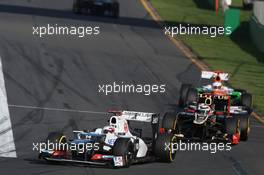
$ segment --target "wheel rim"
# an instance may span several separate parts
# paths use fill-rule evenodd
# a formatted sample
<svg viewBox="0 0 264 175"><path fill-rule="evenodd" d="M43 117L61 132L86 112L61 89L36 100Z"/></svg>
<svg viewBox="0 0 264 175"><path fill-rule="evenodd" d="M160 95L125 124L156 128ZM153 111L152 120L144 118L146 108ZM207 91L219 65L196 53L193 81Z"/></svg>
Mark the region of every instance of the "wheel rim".
<svg viewBox="0 0 264 175"><path fill-rule="evenodd" d="M62 136L59 140L59 144L61 144L66 142L66 136Z"/></svg>
<svg viewBox="0 0 264 175"><path fill-rule="evenodd" d="M248 117L247 119L247 136L249 134L250 130L250 121Z"/></svg>
<svg viewBox="0 0 264 175"><path fill-rule="evenodd" d="M176 122L177 124L176 120L174 120L173 125L173 130L177 129L176 128Z"/></svg>
<svg viewBox="0 0 264 175"><path fill-rule="evenodd" d="M176 152L173 153L173 143L176 143L177 139L175 135L174 135L171 140L170 145L170 150L169 155L171 163L175 158Z"/></svg>
<svg viewBox="0 0 264 175"><path fill-rule="evenodd" d="M239 136L241 134L240 125L240 119L238 119L237 123L237 127L236 131Z"/></svg>

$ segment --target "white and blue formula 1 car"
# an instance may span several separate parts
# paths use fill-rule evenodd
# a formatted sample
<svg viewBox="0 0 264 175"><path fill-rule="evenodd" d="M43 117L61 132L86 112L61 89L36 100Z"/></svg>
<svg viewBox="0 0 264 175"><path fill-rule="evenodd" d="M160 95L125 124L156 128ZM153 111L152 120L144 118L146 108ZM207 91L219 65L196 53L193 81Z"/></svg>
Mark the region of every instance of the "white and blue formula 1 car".
<svg viewBox="0 0 264 175"><path fill-rule="evenodd" d="M112 111L113 116L109 119L109 125L101 128L96 128L93 132L81 131L74 131L75 136L72 140L68 140L66 136L63 133L55 132L50 133L46 140L47 144L53 143L56 147L52 149L43 149L39 155L39 158L52 162L73 163L77 163L91 165L101 165L115 167L129 167L131 164L154 161L171 162L175 159L175 152L171 149L166 149L166 145L170 145L176 141L176 137L171 134L159 134L159 116L154 113L150 113L130 111ZM143 128L132 128L132 124L139 125ZM142 127L142 125L148 124L149 129L145 134L146 126Z"/></svg>

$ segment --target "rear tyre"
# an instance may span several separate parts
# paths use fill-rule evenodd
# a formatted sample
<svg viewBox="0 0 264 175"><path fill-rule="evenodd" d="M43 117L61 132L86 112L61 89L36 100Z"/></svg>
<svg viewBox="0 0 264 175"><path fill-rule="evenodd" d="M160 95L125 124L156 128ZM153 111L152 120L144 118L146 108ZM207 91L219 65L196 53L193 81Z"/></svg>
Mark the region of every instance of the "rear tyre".
<svg viewBox="0 0 264 175"><path fill-rule="evenodd" d="M190 88L187 93L186 102L186 104L190 104L190 103L198 101L197 100L198 94L196 89L194 88Z"/></svg>
<svg viewBox="0 0 264 175"><path fill-rule="evenodd" d="M130 139L128 138L117 138L117 139L114 144L113 149L113 155L116 156L122 156L123 158L123 167L128 168L130 165L132 160L133 152L133 145Z"/></svg>
<svg viewBox="0 0 264 175"><path fill-rule="evenodd" d="M243 93L245 94L242 94L241 99L241 103L243 107L244 105L247 109L251 109L252 105L252 95L248 93Z"/></svg>
<svg viewBox="0 0 264 175"><path fill-rule="evenodd" d="M175 131L177 126L177 114L172 112L167 112L164 116L162 122L162 128L164 128L166 130L170 130Z"/></svg>
<svg viewBox="0 0 264 175"><path fill-rule="evenodd" d="M250 119L249 115L241 115L240 118L240 132L241 132L240 136L240 140L242 141L246 141L248 140L248 136L250 131Z"/></svg>
<svg viewBox="0 0 264 175"><path fill-rule="evenodd" d="M179 104L180 107L184 107L186 104L186 98L189 88L191 88L191 85L189 84L182 84L180 91Z"/></svg>
<svg viewBox="0 0 264 175"><path fill-rule="evenodd" d="M173 149L173 143L176 143L176 137L175 135L167 134L159 134L156 140L154 152L157 159L162 162L166 162L169 163L174 161L176 155L176 151L174 150ZM169 147L166 147L166 145L169 145Z"/></svg>

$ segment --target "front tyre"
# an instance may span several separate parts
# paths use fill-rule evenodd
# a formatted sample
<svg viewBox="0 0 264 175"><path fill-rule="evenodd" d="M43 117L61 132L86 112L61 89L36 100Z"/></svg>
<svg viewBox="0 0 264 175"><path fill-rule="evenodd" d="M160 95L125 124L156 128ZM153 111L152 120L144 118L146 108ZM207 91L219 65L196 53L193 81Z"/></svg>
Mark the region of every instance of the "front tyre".
<svg viewBox="0 0 264 175"><path fill-rule="evenodd" d="M57 144L62 144L67 142L66 137L62 132L51 132L46 139L46 143L49 143L47 142Z"/></svg>
<svg viewBox="0 0 264 175"><path fill-rule="evenodd" d="M225 130L227 134L231 136L235 134L240 133L239 121L238 117L233 117L235 116L228 118L226 118L225 123Z"/></svg>
<svg viewBox="0 0 264 175"><path fill-rule="evenodd" d="M172 112L169 112L165 113L165 114L162 121L162 128L163 128L167 131L175 131L177 127L177 114Z"/></svg>
<svg viewBox="0 0 264 175"><path fill-rule="evenodd" d="M182 84L180 91L179 104L180 107L184 107L186 104L186 98L189 88L191 88L191 85L189 84Z"/></svg>
<svg viewBox="0 0 264 175"><path fill-rule="evenodd" d="M226 118L225 123L225 127L226 133L231 142L232 145L235 145L239 143L241 131L240 133L240 122L239 117L235 116L233 116L229 118Z"/></svg>
<svg viewBox="0 0 264 175"><path fill-rule="evenodd" d="M187 105L191 103L196 102L198 97L198 93L196 89L194 88L190 88L187 93L186 99L186 103Z"/></svg>
<svg viewBox="0 0 264 175"><path fill-rule="evenodd" d="M130 165L132 160L133 154L133 144L129 138L117 138L114 144L113 149L113 155L116 156L122 156L123 158L123 167L128 168Z"/></svg>
<svg viewBox="0 0 264 175"><path fill-rule="evenodd" d="M240 140L242 141L246 141L248 140L248 136L250 131L250 119L249 115L241 115L240 118L240 132L241 132L240 136Z"/></svg>

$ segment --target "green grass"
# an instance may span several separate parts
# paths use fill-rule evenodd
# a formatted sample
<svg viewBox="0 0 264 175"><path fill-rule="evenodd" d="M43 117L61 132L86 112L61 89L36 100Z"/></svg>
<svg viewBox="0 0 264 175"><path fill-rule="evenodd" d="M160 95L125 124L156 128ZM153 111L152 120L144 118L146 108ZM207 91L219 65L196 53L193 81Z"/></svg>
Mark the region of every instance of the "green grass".
<svg viewBox="0 0 264 175"><path fill-rule="evenodd" d="M215 38L212 38L208 36L200 36L196 35L188 36L185 35L177 36L179 38L193 50L198 56L202 60L213 70L223 70L232 74L230 83L233 87L245 89L254 95L254 108L260 113L264 114L264 54L258 51L252 42L249 36L249 26L248 22L252 12L241 10L241 27L233 33L231 37L225 36L219 36ZM181 23L211 25L223 26L224 22L224 18L222 12L220 11L217 17L215 11L200 6L198 7L195 1L205 2L205 0L149 0L161 16L168 24ZM236 7L241 7L241 0L233 0Z"/></svg>

